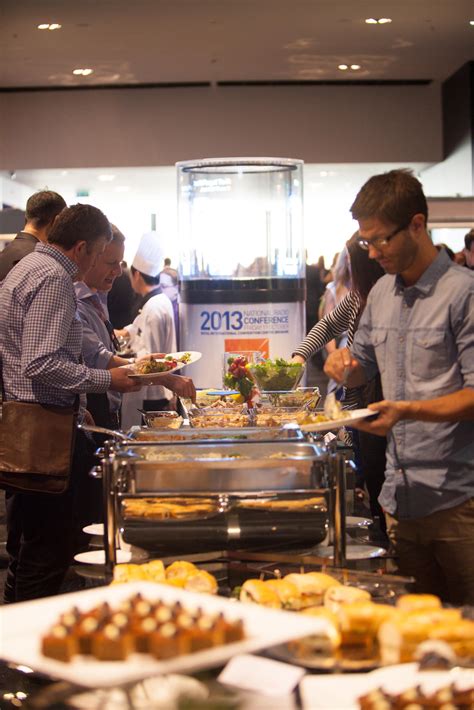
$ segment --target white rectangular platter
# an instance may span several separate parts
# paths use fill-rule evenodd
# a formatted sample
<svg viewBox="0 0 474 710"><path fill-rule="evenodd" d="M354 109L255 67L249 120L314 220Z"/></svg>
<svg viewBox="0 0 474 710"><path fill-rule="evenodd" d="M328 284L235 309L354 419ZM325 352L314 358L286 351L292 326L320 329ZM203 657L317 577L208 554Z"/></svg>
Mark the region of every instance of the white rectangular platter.
<svg viewBox="0 0 474 710"><path fill-rule="evenodd" d="M342 677L337 675L305 675L300 684L300 691L304 710L359 710L359 697L379 687L390 693L399 693L421 684L422 691L431 693L454 682L459 688L469 688L474 686L474 670L456 667L449 671L418 671L418 663L407 663L379 669L368 673L346 674Z"/></svg>
<svg viewBox="0 0 474 710"><path fill-rule="evenodd" d="M224 665L234 654L249 653L321 630L324 625L324 620L282 611L267 609L257 605L239 602L215 596L189 592L168 586L145 582L136 582L128 584L96 588L75 593L4 606L0 608L0 657L6 661L24 665L55 678L61 679L88 688L98 688L122 685L163 673L178 672L192 672L203 668ZM108 662L98 661L86 656L79 655L69 663L63 663L43 656L40 649L41 638L62 613L76 605L83 612L105 601L112 605L139 592L148 600L179 601L186 607L192 609L200 608L206 613L223 613L229 620L240 618L244 623L246 638L238 642L209 649L163 661L159 661L146 654L133 654L126 661Z"/></svg>

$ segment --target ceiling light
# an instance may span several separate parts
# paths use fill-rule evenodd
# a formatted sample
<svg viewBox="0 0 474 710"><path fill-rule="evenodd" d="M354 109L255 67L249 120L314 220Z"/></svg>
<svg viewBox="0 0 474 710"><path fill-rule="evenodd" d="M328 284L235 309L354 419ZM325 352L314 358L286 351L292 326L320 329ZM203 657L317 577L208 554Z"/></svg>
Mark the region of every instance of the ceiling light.
<svg viewBox="0 0 474 710"><path fill-rule="evenodd" d="M93 69L87 68L76 68L78 69L74 69L72 73L75 75L78 75L87 76L93 73Z"/></svg>
<svg viewBox="0 0 474 710"><path fill-rule="evenodd" d="M393 19L389 18L369 18L365 19L365 24L384 24L391 23Z"/></svg>
<svg viewBox="0 0 474 710"><path fill-rule="evenodd" d="M361 65L357 64L351 64L350 67L350 69L356 71L360 69L361 67Z"/></svg>
<svg viewBox="0 0 474 710"><path fill-rule="evenodd" d="M100 174L102 175L98 175L98 179L103 182L109 182L114 181L116 176L112 174Z"/></svg>
<svg viewBox="0 0 474 710"><path fill-rule="evenodd" d="M340 64L339 66L338 64L338 69L342 71L346 71L349 68L347 64Z"/></svg>
<svg viewBox="0 0 474 710"><path fill-rule="evenodd" d="M470 20L469 24L472 26L474 26L474 20Z"/></svg>
<svg viewBox="0 0 474 710"><path fill-rule="evenodd" d="M38 29L43 30L51 30L53 31L61 28L62 26L61 24L57 23L42 23L37 26Z"/></svg>

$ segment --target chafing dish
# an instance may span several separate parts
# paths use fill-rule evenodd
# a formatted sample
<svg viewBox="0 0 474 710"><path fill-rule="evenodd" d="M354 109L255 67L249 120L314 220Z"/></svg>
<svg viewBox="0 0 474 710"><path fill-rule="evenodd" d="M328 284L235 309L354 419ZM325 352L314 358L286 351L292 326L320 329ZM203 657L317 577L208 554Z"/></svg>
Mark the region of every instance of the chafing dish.
<svg viewBox="0 0 474 710"><path fill-rule="evenodd" d="M261 543L262 539L285 545L301 544L316 545L326 537L328 528L328 509L327 452L315 444L302 441L202 441L198 443L191 441L168 444L123 441L115 444L104 461L104 469L110 472L110 489L106 489L107 515L106 528L109 556L114 557L110 542L118 530L125 542L160 555L179 554L246 547Z"/></svg>

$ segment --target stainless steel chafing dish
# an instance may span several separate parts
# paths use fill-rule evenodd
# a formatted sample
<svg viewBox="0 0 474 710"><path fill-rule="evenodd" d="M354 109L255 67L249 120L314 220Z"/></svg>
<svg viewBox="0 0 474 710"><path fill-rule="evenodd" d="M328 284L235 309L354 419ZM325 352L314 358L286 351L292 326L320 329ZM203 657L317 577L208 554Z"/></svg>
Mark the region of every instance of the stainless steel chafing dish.
<svg viewBox="0 0 474 710"><path fill-rule="evenodd" d="M265 539L279 545L305 544L316 545L323 541L327 534L329 489L328 470L328 452L316 444L300 440L272 441L191 441L172 443L122 441L108 446L103 462L106 520L107 560L111 569L115 561L115 538L118 530L124 541L159 555L253 546Z"/></svg>

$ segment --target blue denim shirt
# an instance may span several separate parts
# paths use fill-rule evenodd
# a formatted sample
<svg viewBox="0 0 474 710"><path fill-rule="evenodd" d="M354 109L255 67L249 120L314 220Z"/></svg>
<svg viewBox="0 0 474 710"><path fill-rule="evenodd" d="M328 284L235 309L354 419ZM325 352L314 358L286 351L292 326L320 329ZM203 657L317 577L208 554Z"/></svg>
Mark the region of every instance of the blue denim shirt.
<svg viewBox="0 0 474 710"><path fill-rule="evenodd" d="M420 400L438 397L466 387L474 387L474 273L451 262L443 249L414 286L405 287L400 277L385 275L372 289L351 350L369 378L380 372L385 400ZM460 504L474 496L474 422L432 423L403 419L394 426L388 438L386 479L378 501L387 512L400 518L417 518Z"/></svg>

